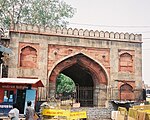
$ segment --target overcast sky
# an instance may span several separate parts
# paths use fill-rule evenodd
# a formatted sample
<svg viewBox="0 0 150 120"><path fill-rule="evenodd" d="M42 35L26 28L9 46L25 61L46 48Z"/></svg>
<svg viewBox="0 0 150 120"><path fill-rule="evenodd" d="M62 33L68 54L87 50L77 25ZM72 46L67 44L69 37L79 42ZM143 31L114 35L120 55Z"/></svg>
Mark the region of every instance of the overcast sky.
<svg viewBox="0 0 150 120"><path fill-rule="evenodd" d="M142 47L143 53L142 51L143 56L143 60L142 64L143 70L143 80L145 83L150 85L150 79L149 74L150 76L150 69L149 71L150 66L149 61L150 63L150 0L64 0L66 3L72 5L72 7L76 8L76 12L73 18L69 19L70 25L73 28L80 28L92 30L107 31L112 32L110 31L117 32L125 32L142 34L143 42Z"/></svg>

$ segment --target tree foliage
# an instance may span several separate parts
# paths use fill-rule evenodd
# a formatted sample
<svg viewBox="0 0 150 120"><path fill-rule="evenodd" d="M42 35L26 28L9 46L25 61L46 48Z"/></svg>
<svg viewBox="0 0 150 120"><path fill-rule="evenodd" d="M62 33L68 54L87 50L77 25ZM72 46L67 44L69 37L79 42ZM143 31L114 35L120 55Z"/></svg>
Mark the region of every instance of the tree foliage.
<svg viewBox="0 0 150 120"><path fill-rule="evenodd" d="M64 93L69 94L70 94L76 91L75 84L73 80L67 76L61 73L62 74L59 74L58 78L57 76L56 87L56 93L59 94L66 94Z"/></svg>
<svg viewBox="0 0 150 120"><path fill-rule="evenodd" d="M57 26L66 27L67 23L67 18L72 18L75 12L75 9L63 1L55 0L0 0L0 22L1 26L6 27L4 28L9 28L11 24L13 26L14 24L23 23L27 24L40 25L45 27L48 26Z"/></svg>

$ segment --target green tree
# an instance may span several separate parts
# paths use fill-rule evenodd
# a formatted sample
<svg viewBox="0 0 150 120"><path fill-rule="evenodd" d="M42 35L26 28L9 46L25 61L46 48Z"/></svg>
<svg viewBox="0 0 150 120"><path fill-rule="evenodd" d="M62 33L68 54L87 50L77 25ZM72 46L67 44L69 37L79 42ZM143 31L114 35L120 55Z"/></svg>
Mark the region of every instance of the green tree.
<svg viewBox="0 0 150 120"><path fill-rule="evenodd" d="M56 93L59 94L64 94L62 95L66 94L70 94L76 91L76 89L75 84L73 80L67 76L61 73L60 73L58 77L57 76L56 87Z"/></svg>
<svg viewBox="0 0 150 120"><path fill-rule="evenodd" d="M45 27L47 26L54 27L52 26L57 26L66 27L67 23L68 24L67 20L68 18L72 18L75 12L75 9L63 1L55 0L0 0L0 21L1 27L3 27L9 29L10 25L14 26L14 24L23 23L36 25L40 25Z"/></svg>

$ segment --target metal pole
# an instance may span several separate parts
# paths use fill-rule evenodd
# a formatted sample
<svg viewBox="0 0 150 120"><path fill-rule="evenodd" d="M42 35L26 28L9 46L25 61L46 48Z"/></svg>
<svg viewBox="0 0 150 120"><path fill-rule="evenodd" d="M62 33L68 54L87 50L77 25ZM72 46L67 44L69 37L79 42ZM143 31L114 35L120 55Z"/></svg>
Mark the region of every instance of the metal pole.
<svg viewBox="0 0 150 120"><path fill-rule="evenodd" d="M0 78L2 78L2 67L3 63L1 63L0 66Z"/></svg>
<svg viewBox="0 0 150 120"><path fill-rule="evenodd" d="M77 98L79 104L79 85L80 84L76 83L78 91Z"/></svg>

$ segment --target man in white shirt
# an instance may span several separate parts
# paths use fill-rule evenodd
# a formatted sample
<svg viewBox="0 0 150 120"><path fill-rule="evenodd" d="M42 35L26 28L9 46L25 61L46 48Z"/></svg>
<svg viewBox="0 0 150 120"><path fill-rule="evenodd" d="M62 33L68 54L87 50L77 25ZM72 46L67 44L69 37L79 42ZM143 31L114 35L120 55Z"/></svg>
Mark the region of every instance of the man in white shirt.
<svg viewBox="0 0 150 120"><path fill-rule="evenodd" d="M31 107L32 102L30 101L27 102L26 115L25 113L26 120L34 120L34 118L35 112L33 107Z"/></svg>
<svg viewBox="0 0 150 120"><path fill-rule="evenodd" d="M10 110L8 114L9 118L12 120L19 120L19 111L16 106L16 104L14 104L13 107L14 108Z"/></svg>

